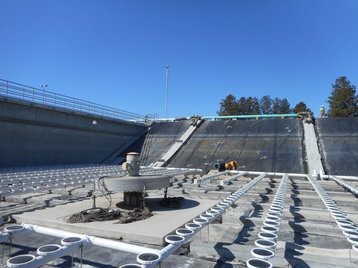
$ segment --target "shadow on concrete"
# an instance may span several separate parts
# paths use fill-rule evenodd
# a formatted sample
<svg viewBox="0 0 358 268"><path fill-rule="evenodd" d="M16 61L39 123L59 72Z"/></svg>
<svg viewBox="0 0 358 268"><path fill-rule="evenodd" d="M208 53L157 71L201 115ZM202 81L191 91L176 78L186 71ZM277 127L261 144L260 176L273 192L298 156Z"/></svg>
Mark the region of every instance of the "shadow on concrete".
<svg viewBox="0 0 358 268"><path fill-rule="evenodd" d="M298 195L292 194L291 195L291 199L293 200L294 204L295 207L299 206L303 206L302 199L298 197L296 196Z"/></svg>
<svg viewBox="0 0 358 268"><path fill-rule="evenodd" d="M254 217L261 218L262 216L263 207L259 204L255 202L253 202L251 203L254 208L254 210L252 214L251 213L251 217Z"/></svg>
<svg viewBox="0 0 358 268"><path fill-rule="evenodd" d="M304 245L308 245L311 243L308 241L304 239L308 237L307 232L307 231L302 225L298 224L296 219L293 221L289 221L288 223L294 232L294 243L286 242L285 249L284 257L290 265L292 267L299 267L306 268L310 267L307 263L296 256L301 256L304 254L303 253L299 251L305 249ZM290 212L296 217L295 214L293 213L296 213L294 207L290 207ZM302 215L300 216L304 218Z"/></svg>
<svg viewBox="0 0 358 268"><path fill-rule="evenodd" d="M296 211L299 211L299 209L297 209L292 206L290 206L289 210L292 215L293 215L295 223L296 222L305 222L305 217L301 214Z"/></svg>
<svg viewBox="0 0 358 268"><path fill-rule="evenodd" d="M269 197L265 194L261 193L259 195L261 198L263 203L264 202L265 203L269 201Z"/></svg>
<svg viewBox="0 0 358 268"><path fill-rule="evenodd" d="M254 229L255 226L254 222L246 218L245 216L242 216L241 215L240 220L244 226L243 227L233 242L233 244L238 244L245 245L245 243L249 242L249 237L251 237L251 232L255 230Z"/></svg>
<svg viewBox="0 0 358 268"><path fill-rule="evenodd" d="M214 267L214 268L229 267L234 267L230 264L225 263L228 261L231 261L235 259L235 255L229 249L224 246L229 245L231 245L231 243L225 243L219 242L215 244L214 248L217 252L220 257Z"/></svg>
<svg viewBox="0 0 358 268"><path fill-rule="evenodd" d="M274 191L270 188L265 188L266 192L266 194L272 194L273 192Z"/></svg>
<svg viewBox="0 0 358 268"><path fill-rule="evenodd" d="M184 209L189 209L200 205L200 203L198 201L190 199L186 199L184 198L180 203L180 207L176 208L170 208L161 206L159 202L164 198L149 198L144 200L147 207L152 211L168 211Z"/></svg>
<svg viewBox="0 0 358 268"><path fill-rule="evenodd" d="M119 266L115 266L107 264L103 264L95 262L88 260L83 259L82 261L82 264L86 266L97 268L116 268ZM71 265L72 261L70 256L65 256L61 258L65 260L63 263L56 265L56 267L65 268L71 267ZM77 266L80 262L81 264L81 260L79 258L75 257L73 259L74 263L77 263Z"/></svg>
<svg viewBox="0 0 358 268"><path fill-rule="evenodd" d="M306 262L301 259L296 257L297 256L304 255L298 250L302 250L305 248L301 246L293 243L287 242L286 243L284 257L287 261L289 263L290 267L309 268L310 267Z"/></svg>

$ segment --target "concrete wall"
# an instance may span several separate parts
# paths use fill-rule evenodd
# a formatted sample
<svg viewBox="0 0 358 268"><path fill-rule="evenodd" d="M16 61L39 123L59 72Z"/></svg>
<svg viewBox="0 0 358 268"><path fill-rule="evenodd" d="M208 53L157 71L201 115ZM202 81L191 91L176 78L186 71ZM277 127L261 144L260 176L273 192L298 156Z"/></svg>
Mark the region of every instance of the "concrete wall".
<svg viewBox="0 0 358 268"><path fill-rule="evenodd" d="M179 152L174 157L170 162L168 166L177 167L201 168L206 171L213 168L214 163L235 160L239 161L239 169L244 170L279 172L305 173L304 153L302 144L303 138L303 129L301 120L297 119L267 119L263 120L236 120L214 121L207 121L203 123Z"/></svg>
<svg viewBox="0 0 358 268"><path fill-rule="evenodd" d="M358 176L358 117L340 118L321 118L316 120L316 127L321 153L326 173L333 175L343 175Z"/></svg>
<svg viewBox="0 0 358 268"><path fill-rule="evenodd" d="M114 120L61 110L56 110L49 107L38 105L30 105L29 103L0 99L0 167L34 166L39 165L87 164L94 163L99 164L125 144L131 141L135 141L136 137L146 129L145 126L118 120ZM93 120L97 120L97 124L93 124Z"/></svg>

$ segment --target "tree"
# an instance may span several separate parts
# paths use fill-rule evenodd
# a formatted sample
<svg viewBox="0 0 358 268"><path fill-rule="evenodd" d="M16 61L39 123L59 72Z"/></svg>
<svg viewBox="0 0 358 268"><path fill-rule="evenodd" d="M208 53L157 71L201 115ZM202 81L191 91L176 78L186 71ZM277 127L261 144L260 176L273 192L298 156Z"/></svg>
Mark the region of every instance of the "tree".
<svg viewBox="0 0 358 268"><path fill-rule="evenodd" d="M247 102L245 97L241 97L238 101L237 111L237 115L245 115L247 111L246 108L247 110L247 106L246 104Z"/></svg>
<svg viewBox="0 0 358 268"><path fill-rule="evenodd" d="M272 108L273 102L270 96L268 95L266 95L262 97L260 101L260 110L261 114L272 114Z"/></svg>
<svg viewBox="0 0 358 268"><path fill-rule="evenodd" d="M329 113L328 111L329 116L338 117L343 117L358 116L358 108L356 92L356 87L350 84L350 81L344 76L340 76L342 77L337 78L335 82L332 86L332 90L331 95L328 99L329 107Z"/></svg>
<svg viewBox="0 0 358 268"><path fill-rule="evenodd" d="M279 114L280 112L280 107L281 99L277 97L275 97L272 102L272 113L275 114Z"/></svg>
<svg viewBox="0 0 358 268"><path fill-rule="evenodd" d="M279 114L286 114L291 113L291 110L290 105L287 99L285 98L280 101Z"/></svg>
<svg viewBox="0 0 358 268"><path fill-rule="evenodd" d="M306 104L302 101L298 103L297 103L293 110L294 113L299 114L297 113L307 112L311 114L312 117L313 115L313 113L310 108L308 108Z"/></svg>
<svg viewBox="0 0 358 268"><path fill-rule="evenodd" d="M230 115L236 115L237 113L238 108L238 104L235 96L234 96L230 94L229 95L228 94L224 100L223 98L221 102L220 103L220 109L217 113L221 116Z"/></svg>
<svg viewBox="0 0 358 268"><path fill-rule="evenodd" d="M255 97L248 97L246 100L245 110L245 114L254 115L256 115L260 114L260 109L259 100Z"/></svg>
<svg viewBox="0 0 358 268"><path fill-rule="evenodd" d="M275 97L272 104L272 113L275 114L286 114L291 113L290 105L287 99L286 98L282 99Z"/></svg>

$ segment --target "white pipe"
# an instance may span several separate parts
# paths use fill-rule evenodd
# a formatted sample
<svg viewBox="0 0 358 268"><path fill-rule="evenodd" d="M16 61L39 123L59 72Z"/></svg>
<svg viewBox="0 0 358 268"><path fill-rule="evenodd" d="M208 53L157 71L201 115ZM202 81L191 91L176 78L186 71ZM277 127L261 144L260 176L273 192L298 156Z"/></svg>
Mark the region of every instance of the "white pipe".
<svg viewBox="0 0 358 268"><path fill-rule="evenodd" d="M249 175L257 175L265 173L266 174L270 176L283 176L287 174L290 177L303 177L307 178L308 175L307 174L295 173L287 173L271 172L263 172L251 171L247 171Z"/></svg>
<svg viewBox="0 0 358 268"><path fill-rule="evenodd" d="M349 176L333 175L324 175L320 177L324 178L329 179L334 176L335 177L342 179L351 180L357 181L358 179L358 177L356 176Z"/></svg>
<svg viewBox="0 0 358 268"><path fill-rule="evenodd" d="M226 175L230 173L231 172L225 171L221 172L219 172L212 175L202 177L194 180L194 184L199 184L199 186L202 182L213 179L214 178L222 175Z"/></svg>
<svg viewBox="0 0 358 268"><path fill-rule="evenodd" d="M17 258L21 257L23 255L19 255L11 258L7 260L7 266L10 268L35 268L40 267L51 261L61 257L64 256L71 254L75 249L80 248L83 242L83 246L89 242L85 239L81 239L80 243L77 243L70 245L61 246L58 250L42 255L40 255L36 256L36 258L29 262L21 264L22 263L14 263L13 261Z"/></svg>
<svg viewBox="0 0 358 268"><path fill-rule="evenodd" d="M3 232L1 232L0 235L0 243L5 242L7 242L8 241L10 236L9 233Z"/></svg>
<svg viewBox="0 0 358 268"><path fill-rule="evenodd" d="M126 243L118 241L91 236L73 233L56 229L29 224L24 223L23 226L27 229L39 233L52 236L64 238L67 237L78 237L85 238L90 241L89 245L94 245L113 249L125 252L137 254L146 253L158 253L158 250L145 247Z"/></svg>
<svg viewBox="0 0 358 268"><path fill-rule="evenodd" d="M331 179L338 183L340 185L346 188L350 191L355 194L358 194L358 189L338 178L334 176L332 176Z"/></svg>
<svg viewBox="0 0 358 268"><path fill-rule="evenodd" d="M11 230L11 226L18 226L20 228L20 225L11 225L7 227L6 226L5 230L0 233L0 243L9 241L11 235L14 238L22 235L26 232L29 232L25 228Z"/></svg>
<svg viewBox="0 0 358 268"><path fill-rule="evenodd" d="M224 186L228 184L234 180L241 177L246 175L247 174L249 173L247 172L241 172L240 174L240 171L237 175L233 175L233 176L226 179L220 182L220 186Z"/></svg>

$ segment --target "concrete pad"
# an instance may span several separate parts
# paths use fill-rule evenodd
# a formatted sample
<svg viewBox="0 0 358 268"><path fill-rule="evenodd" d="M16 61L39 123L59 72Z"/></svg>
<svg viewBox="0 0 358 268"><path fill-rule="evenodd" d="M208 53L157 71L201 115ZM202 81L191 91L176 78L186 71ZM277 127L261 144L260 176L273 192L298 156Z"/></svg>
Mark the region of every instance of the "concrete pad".
<svg viewBox="0 0 358 268"><path fill-rule="evenodd" d="M218 202L217 200L206 200L202 199L198 201L191 199L185 199L182 209L168 209L161 207L158 203L160 199L158 195L150 195L145 201L152 211L154 215L146 220L125 224L116 224L117 220L102 222L81 223L73 224L66 223L66 218L75 213L88 209L92 207L92 200L86 200L78 202L26 213L13 216L17 221L21 223L25 222L42 226L56 228L72 232L98 236L113 239L123 239L127 241L161 245L165 236L192 219ZM108 207L108 201L103 197L99 197L96 201L98 207ZM112 196L112 205L122 201L122 194L116 194Z"/></svg>

